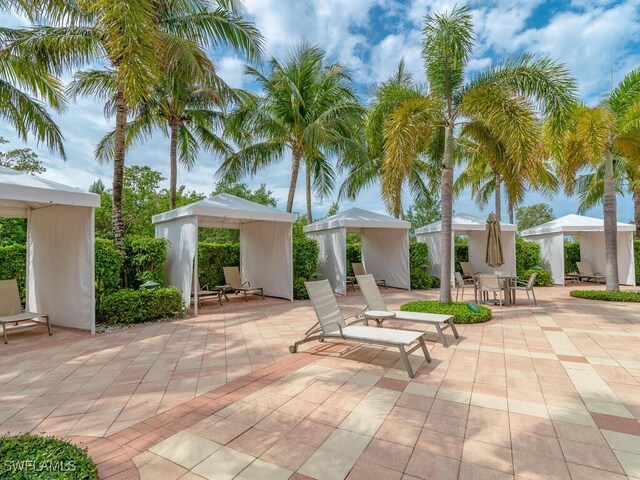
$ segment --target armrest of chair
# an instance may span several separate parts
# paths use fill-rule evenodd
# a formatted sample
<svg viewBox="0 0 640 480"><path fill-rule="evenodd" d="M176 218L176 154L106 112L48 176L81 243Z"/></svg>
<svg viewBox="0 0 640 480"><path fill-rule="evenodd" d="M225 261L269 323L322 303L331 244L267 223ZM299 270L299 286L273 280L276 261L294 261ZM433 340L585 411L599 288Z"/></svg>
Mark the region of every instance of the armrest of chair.
<svg viewBox="0 0 640 480"><path fill-rule="evenodd" d="M246 287L251 287L250 281L247 281L243 283L242 286L243 287L248 286Z"/></svg>

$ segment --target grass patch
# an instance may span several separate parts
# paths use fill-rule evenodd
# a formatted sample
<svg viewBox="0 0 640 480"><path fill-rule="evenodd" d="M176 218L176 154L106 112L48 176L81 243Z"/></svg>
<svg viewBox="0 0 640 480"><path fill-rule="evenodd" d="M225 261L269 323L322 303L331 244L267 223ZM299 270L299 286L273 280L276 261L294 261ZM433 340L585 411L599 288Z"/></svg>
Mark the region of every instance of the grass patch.
<svg viewBox="0 0 640 480"><path fill-rule="evenodd" d="M25 434L16 436L5 435L0 437L0 458L2 462L0 466L0 478L9 478L15 480L23 480L41 478L61 480L98 480L96 468L92 460L83 449L66 441L54 437Z"/></svg>
<svg viewBox="0 0 640 480"><path fill-rule="evenodd" d="M407 303L401 306L401 310L413 312L453 315L455 323L463 324L478 323L482 323L491 319L492 314L490 309L477 304L478 312L475 312L470 309L468 303L460 302L455 302L448 304L443 304L437 301L416 301Z"/></svg>
<svg viewBox="0 0 640 480"><path fill-rule="evenodd" d="M626 302L640 302L640 293L625 291L616 291L594 290L572 290L569 295L576 298L580 298L603 301Z"/></svg>

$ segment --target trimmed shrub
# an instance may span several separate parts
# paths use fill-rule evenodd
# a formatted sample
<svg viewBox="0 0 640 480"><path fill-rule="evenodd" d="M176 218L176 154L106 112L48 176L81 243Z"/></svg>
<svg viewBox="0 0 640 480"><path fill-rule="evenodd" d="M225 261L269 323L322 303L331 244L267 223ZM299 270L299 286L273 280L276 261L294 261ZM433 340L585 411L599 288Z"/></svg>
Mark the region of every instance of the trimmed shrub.
<svg viewBox="0 0 640 480"><path fill-rule="evenodd" d="M157 282L163 285L165 279L164 268L166 261L166 253L167 241L164 239L159 239L135 236L125 237L125 253L124 266L126 278L126 286L130 288L138 288L139 285L149 280Z"/></svg>
<svg viewBox="0 0 640 480"><path fill-rule="evenodd" d="M462 272L460 262L469 262L469 251L467 243L460 243L456 242L454 246L454 271Z"/></svg>
<svg viewBox="0 0 640 480"><path fill-rule="evenodd" d="M573 290L569 292L571 297L579 298L602 301L629 302L640 302L640 293L624 291L587 290Z"/></svg>
<svg viewBox="0 0 640 480"><path fill-rule="evenodd" d="M536 286L544 287L549 286L553 286L553 280L550 271L537 268L529 269L522 272L522 275L518 275L518 279L522 281L527 281L532 273L536 273L538 274L536 278L535 285Z"/></svg>
<svg viewBox="0 0 640 480"><path fill-rule="evenodd" d="M420 290L432 288L432 278L427 271L422 268L416 267L412 267L410 270L410 286L412 290Z"/></svg>
<svg viewBox="0 0 640 480"><path fill-rule="evenodd" d="M580 261L580 246L579 242L573 242L565 241L564 246L565 272L565 274L574 273L578 273L576 262Z"/></svg>
<svg viewBox="0 0 640 480"><path fill-rule="evenodd" d="M436 276L431 276L431 288L435 288L439 289L440 287L440 278Z"/></svg>
<svg viewBox="0 0 640 480"><path fill-rule="evenodd" d="M104 297L98 309L98 315L100 319L111 324L131 324L168 318L173 318L181 316L183 312L182 292L174 287L135 290L124 289Z"/></svg>
<svg viewBox="0 0 640 480"><path fill-rule="evenodd" d="M304 300L309 298L308 293L305 286L305 282L309 280L305 278L298 278L294 280L293 287L293 293L294 299L299 300Z"/></svg>
<svg viewBox="0 0 640 480"><path fill-rule="evenodd" d="M318 244L316 240L308 238L296 238L293 242L293 271L294 279L300 279L298 278L308 279L317 269L319 250Z"/></svg>
<svg viewBox="0 0 640 480"><path fill-rule="evenodd" d="M347 276L353 276L354 274L352 266L352 263L361 263L361 243L346 243L346 260Z"/></svg>
<svg viewBox="0 0 640 480"><path fill-rule="evenodd" d="M635 265L636 285L640 285L640 240L634 240L634 249Z"/></svg>
<svg viewBox="0 0 640 480"><path fill-rule="evenodd" d="M0 478L10 478L14 480L23 480L39 478L48 478L62 480L97 480L98 476L95 465L84 449L58 438L51 436L39 436L26 433L16 436L0 436L0 456L3 462Z"/></svg>
<svg viewBox="0 0 640 480"><path fill-rule="evenodd" d="M519 277L525 273L519 273L532 269L540 267L540 245L534 242L527 241L517 237L515 246L516 258L516 271Z"/></svg>
<svg viewBox="0 0 640 480"><path fill-rule="evenodd" d="M16 279L18 284L21 300L24 306L26 299L25 281L26 283L26 246L23 244L14 244L6 246L0 246L0 280Z"/></svg>
<svg viewBox="0 0 640 480"><path fill-rule="evenodd" d="M223 267L228 266L239 266L240 256L240 246L237 244L220 244L204 243L200 242L198 246L199 250L198 264L199 278L201 285L208 285L210 289L217 285L223 285L225 282L224 278Z"/></svg>
<svg viewBox="0 0 640 480"><path fill-rule="evenodd" d="M480 305L476 305L479 311L475 312L469 308L469 304L462 302L455 302L448 304L443 304L437 301L417 301L403 304L400 310L414 312L453 315L455 323L467 324L474 323L482 323L490 320L492 314L490 309Z"/></svg>
<svg viewBox="0 0 640 480"><path fill-rule="evenodd" d="M120 251L116 249L112 240L96 238L95 243L95 284L96 306L99 305L103 297L118 290L120 285L120 275L123 262L123 255Z"/></svg>

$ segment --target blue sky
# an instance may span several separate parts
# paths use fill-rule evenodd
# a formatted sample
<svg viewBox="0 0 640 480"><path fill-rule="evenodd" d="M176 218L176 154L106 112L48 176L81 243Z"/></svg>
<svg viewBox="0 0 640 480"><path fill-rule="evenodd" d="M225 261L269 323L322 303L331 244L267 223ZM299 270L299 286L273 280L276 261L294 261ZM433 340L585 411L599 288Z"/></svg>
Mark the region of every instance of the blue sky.
<svg viewBox="0 0 640 480"><path fill-rule="evenodd" d="M470 66L470 76L497 60L525 51L558 59L566 64L578 81L581 99L593 105L610 89L613 66L613 82L617 83L633 68L640 65L640 1L574 0L553 2L538 0L470 1L476 28L477 45ZM247 17L254 21L267 40L267 57L281 58L302 40L318 44L332 59L348 66L363 98L371 85L388 77L402 57L418 80L424 78L420 49L422 39L420 33L424 17L429 12L451 9L456 2L425 0L245 0ZM112 121L104 119L100 102L85 97L72 104L65 116L56 118L65 136L68 159L65 163L31 141L26 144L37 151L47 166L46 178L85 188L100 177L107 186L111 183L111 167L97 164L93 159L93 150L98 140L112 128ZM168 176L168 142L159 132L152 141L132 149L127 156L127 164L148 165ZM191 171L179 170L179 184L184 184L188 189L208 194L215 186L214 174L221 160L203 156ZM281 164L244 181L253 186L265 181L284 207L289 183L289 159L285 158ZM214 51L212 55L223 78L233 86L251 88L243 74L245 60L231 51ZM529 193L524 204L548 201L558 216L576 212L577 202L560 194L550 201ZM341 210L355 205L377 211L384 211L376 186L362 193L354 203L341 203ZM458 212L484 215L465 192L455 201L454 208ZM625 222L632 218L633 207L631 197L622 197L618 203L619 220ZM0 135L11 141L10 147L20 147L24 145L7 125L0 124ZM324 215L336 194L314 204L314 215ZM294 210L304 212L303 178L301 177ZM20 20L5 14L0 16L2 25L18 25ZM602 217L600 207L587 213Z"/></svg>

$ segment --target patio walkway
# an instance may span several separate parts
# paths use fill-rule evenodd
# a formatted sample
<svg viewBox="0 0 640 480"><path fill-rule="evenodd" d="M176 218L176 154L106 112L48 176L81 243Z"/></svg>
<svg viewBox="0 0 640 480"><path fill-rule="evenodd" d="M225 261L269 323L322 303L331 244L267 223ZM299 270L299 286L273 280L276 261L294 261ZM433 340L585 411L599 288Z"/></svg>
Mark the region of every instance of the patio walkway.
<svg viewBox="0 0 640 480"><path fill-rule="evenodd" d="M362 479L596 479L640 478L640 311L636 305L597 303L568 297L569 288L538 289L539 307L498 308L491 323L460 327L461 340L449 348L431 343L432 363L411 356L418 373L410 383L395 351L334 342L310 345L294 356L286 348L315 321L308 302L253 301L212 308L203 316L92 337L57 329L53 336L16 333L0 351L0 431L45 431L64 435L88 446L103 478L154 478L277 479L281 478ZM386 300L395 306L417 296L435 298L436 292L410 293L383 289ZM356 293L340 301L351 314L363 301Z"/></svg>

